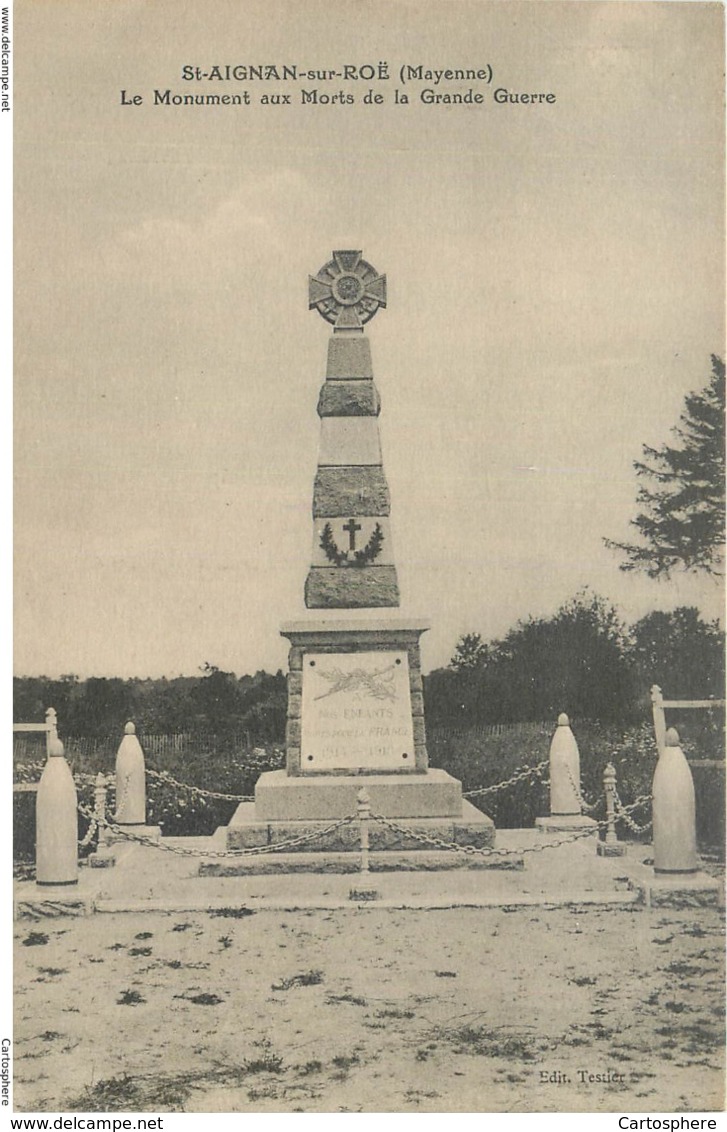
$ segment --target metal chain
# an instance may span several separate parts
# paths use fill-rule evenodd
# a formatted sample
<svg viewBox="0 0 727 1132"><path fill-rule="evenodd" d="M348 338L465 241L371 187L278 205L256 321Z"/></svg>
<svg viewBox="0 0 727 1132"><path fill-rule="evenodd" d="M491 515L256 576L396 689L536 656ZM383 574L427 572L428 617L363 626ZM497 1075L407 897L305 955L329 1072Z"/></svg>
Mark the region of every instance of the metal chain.
<svg viewBox="0 0 727 1132"><path fill-rule="evenodd" d="M617 815L617 820L623 820L624 822L631 831L638 834L645 832L652 828L653 824L653 820L649 820L646 824L640 825L635 822L626 813L621 813Z"/></svg>
<svg viewBox="0 0 727 1132"><path fill-rule="evenodd" d="M613 793L615 810L617 819L621 819L634 833L642 833L647 831L653 826L653 818L643 825L637 824L630 816L631 811L652 800L652 795L641 795L635 801L627 807L624 806L616 789L614 786Z"/></svg>
<svg viewBox="0 0 727 1132"><path fill-rule="evenodd" d="M565 768L572 787L576 795L578 801L582 809L587 812L592 812L597 809L604 798L604 794L599 795L595 802L591 803L587 802L580 789L580 785L576 783L571 773L570 767L566 766Z"/></svg>
<svg viewBox="0 0 727 1132"><path fill-rule="evenodd" d="M172 785L196 795L230 801L245 802L251 802L255 800L254 795L244 796L206 790L190 784L180 782L175 779L167 772L157 772L147 767L146 774L151 777L167 784Z"/></svg>
<svg viewBox="0 0 727 1132"><path fill-rule="evenodd" d="M87 831L84 837L78 841L79 848L84 848L90 844L98 828L98 822L96 817L92 817Z"/></svg>
<svg viewBox="0 0 727 1132"><path fill-rule="evenodd" d="M463 792L463 797L466 798L497 792L539 773L549 764L549 759L545 759L535 766L520 768L515 772L510 779L496 784Z"/></svg>
<svg viewBox="0 0 727 1132"><path fill-rule="evenodd" d="M208 858L238 858L282 851L290 847L315 841L357 820L352 816L348 816L324 828L270 845L238 850L201 850L169 845L145 835L137 834L104 819L98 818L98 824L122 837L163 851L182 856ZM86 818L93 818L92 812L79 803L78 809Z"/></svg>
<svg viewBox="0 0 727 1132"><path fill-rule="evenodd" d="M90 844L99 828L99 815L94 807L90 819L90 823L86 833L83 838L78 841L79 848L84 848ZM111 776L105 776L104 781L104 803L107 796L106 789L111 783L112 779ZM105 820L105 806L104 812L101 816ZM97 777L94 781L94 787L97 783ZM83 812L79 803L79 811Z"/></svg>
<svg viewBox="0 0 727 1132"><path fill-rule="evenodd" d="M371 813L370 818L392 830L409 838L431 846L435 848L448 850L471 856L498 856L503 857L540 852L573 842L584 837L592 835L595 827L606 827L607 821L601 821L566 837L553 842L539 843L535 845L511 849L499 849L492 847L463 846L450 842L403 827L381 815Z"/></svg>
<svg viewBox="0 0 727 1132"><path fill-rule="evenodd" d="M175 779L167 772L158 772L146 766L145 771L147 776L177 787L196 795L229 801L246 802L254 801L254 795L236 795L206 790L188 783L182 783ZM30 772L42 772L46 764L41 762L17 764L16 769L17 775L24 775ZM95 783L95 775L84 772L74 772L74 780L87 784ZM30 781L27 777L21 781Z"/></svg>

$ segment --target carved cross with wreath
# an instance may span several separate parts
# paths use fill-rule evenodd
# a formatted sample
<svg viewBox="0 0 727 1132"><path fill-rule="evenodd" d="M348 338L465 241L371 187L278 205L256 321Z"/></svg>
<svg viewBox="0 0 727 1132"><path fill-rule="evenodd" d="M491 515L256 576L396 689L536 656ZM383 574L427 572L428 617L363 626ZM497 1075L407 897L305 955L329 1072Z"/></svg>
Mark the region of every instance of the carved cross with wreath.
<svg viewBox="0 0 727 1132"><path fill-rule="evenodd" d="M321 534L320 546L329 562L337 566L345 566L362 567L370 564L377 558L381 551L384 539L384 535L381 525L377 522L369 539L364 547L356 549L356 533L361 530L361 525L351 518L343 526L343 530L349 534L349 549L341 550L338 546L333 535L333 530L330 522L326 522Z"/></svg>

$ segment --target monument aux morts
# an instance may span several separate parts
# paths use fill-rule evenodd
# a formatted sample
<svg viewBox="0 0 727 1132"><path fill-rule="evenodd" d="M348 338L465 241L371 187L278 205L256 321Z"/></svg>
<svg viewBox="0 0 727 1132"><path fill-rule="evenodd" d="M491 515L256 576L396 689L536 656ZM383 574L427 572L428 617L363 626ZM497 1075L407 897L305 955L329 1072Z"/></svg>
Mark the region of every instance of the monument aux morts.
<svg viewBox="0 0 727 1132"><path fill-rule="evenodd" d="M380 399L374 380L370 343L364 328L386 302L386 280L355 250L338 251L309 281L309 305L333 328L328 341L326 375L319 397L320 437L318 465L313 488L313 550L304 592L307 616L283 625L280 632L290 641L285 769L262 774L255 787L255 803L241 803L226 831L229 849L281 845L281 853L243 859L225 871L358 869L356 822L293 848L284 843L356 813L358 791L366 785L373 813L395 820L405 833L371 823L372 868L405 867L439 867L488 862L449 852L436 853L406 833L425 833L459 845L490 846L495 839L493 821L462 798L460 781L428 765L419 643L428 623L395 616L400 600L391 533L389 490L383 466L378 423Z"/></svg>

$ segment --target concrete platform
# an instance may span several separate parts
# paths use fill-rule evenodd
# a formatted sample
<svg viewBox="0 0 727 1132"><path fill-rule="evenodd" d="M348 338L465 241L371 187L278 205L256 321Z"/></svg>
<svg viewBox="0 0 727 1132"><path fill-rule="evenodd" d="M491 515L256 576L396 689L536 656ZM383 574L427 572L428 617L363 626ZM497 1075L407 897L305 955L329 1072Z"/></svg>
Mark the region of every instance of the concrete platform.
<svg viewBox="0 0 727 1132"><path fill-rule="evenodd" d="M27 880L15 884L15 916L32 920L63 916L129 912L209 912L218 909L283 910L349 908L366 878L360 874L301 873L234 877L199 876L200 863L229 860L212 854L225 852L224 834L201 838L161 838L163 848L133 844L112 869L80 868L79 883L66 891L44 889ZM591 836L552 849L541 832L531 829L498 830L498 847L524 859L522 870L448 870L377 873L375 882L378 898L373 906L393 909L477 907L638 906L646 909L641 881L654 879L653 869L643 863L653 855L650 845L628 842L625 858L599 858ZM721 881L709 878L718 889Z"/></svg>

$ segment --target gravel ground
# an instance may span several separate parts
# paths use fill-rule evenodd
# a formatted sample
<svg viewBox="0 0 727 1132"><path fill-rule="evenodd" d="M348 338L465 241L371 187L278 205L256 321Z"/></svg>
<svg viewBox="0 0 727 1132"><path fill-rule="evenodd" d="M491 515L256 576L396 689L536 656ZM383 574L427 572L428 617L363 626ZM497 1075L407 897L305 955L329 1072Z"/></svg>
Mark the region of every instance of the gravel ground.
<svg viewBox="0 0 727 1132"><path fill-rule="evenodd" d="M395 910L369 906L329 910L113 914L15 924L15 1109L20 1112L433 1112L706 1111L723 1109L724 1028L723 913L711 907L683 910L588 906Z"/></svg>

